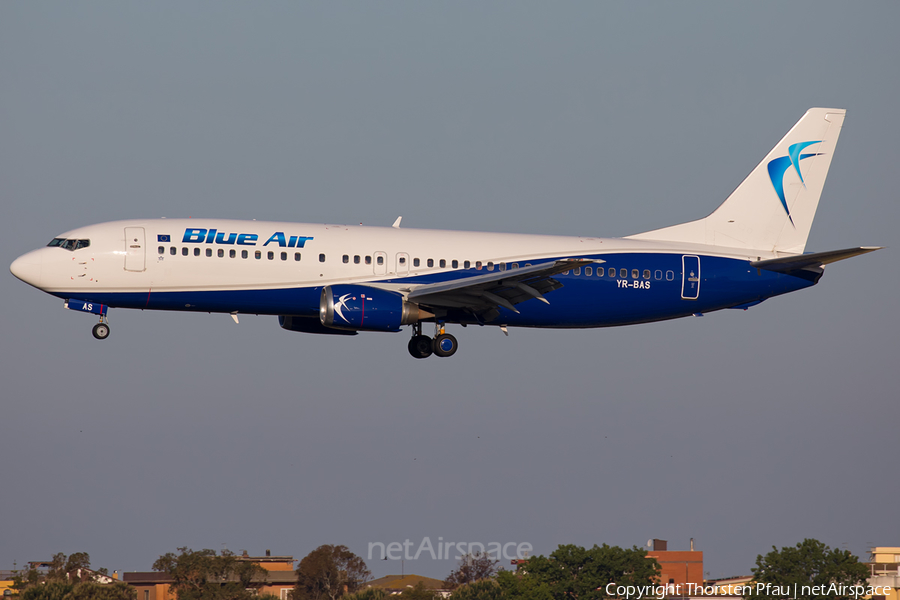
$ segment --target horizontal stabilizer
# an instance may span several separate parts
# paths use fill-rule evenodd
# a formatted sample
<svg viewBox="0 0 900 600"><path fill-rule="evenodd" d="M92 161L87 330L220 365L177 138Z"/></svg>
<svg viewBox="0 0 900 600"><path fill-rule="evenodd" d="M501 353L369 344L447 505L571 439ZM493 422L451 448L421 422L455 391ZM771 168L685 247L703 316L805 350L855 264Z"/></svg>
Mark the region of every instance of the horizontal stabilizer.
<svg viewBox="0 0 900 600"><path fill-rule="evenodd" d="M781 273L788 273L804 269L813 269L820 268L828 264L881 249L883 247L857 247L853 248L808 254L756 261L750 263L753 267Z"/></svg>

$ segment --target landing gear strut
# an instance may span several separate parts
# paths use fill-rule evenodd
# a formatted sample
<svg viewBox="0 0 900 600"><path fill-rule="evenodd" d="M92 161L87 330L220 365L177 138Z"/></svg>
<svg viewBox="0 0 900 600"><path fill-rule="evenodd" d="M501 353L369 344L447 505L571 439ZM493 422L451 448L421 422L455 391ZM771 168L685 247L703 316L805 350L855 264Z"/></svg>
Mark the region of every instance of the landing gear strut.
<svg viewBox="0 0 900 600"><path fill-rule="evenodd" d="M101 340L105 340L109 336L110 332L110 328L107 322L104 322L101 316L101 321L95 325L92 329L92 334L96 339Z"/></svg>
<svg viewBox="0 0 900 600"><path fill-rule="evenodd" d="M458 343L455 337L445 332L443 323L436 324L436 333L433 339L426 335L422 335L422 324L420 322L413 325L413 335L408 344L408 349L411 356L418 359L427 358L433 354L440 357L448 357L453 355L458 349Z"/></svg>

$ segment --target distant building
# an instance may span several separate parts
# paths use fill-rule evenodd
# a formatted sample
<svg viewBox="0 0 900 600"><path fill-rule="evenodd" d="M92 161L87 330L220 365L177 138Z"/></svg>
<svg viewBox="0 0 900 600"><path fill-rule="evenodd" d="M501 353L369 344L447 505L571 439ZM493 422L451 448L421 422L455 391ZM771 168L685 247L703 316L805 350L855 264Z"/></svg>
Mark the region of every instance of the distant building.
<svg viewBox="0 0 900 600"><path fill-rule="evenodd" d="M288 600L291 593L296 583L296 575L294 571L294 560L292 556L272 556L268 550L265 556L257 557L249 556L246 552L241 556L235 557L240 561L257 563L267 571L267 578L258 589L259 594L272 594L283 600ZM175 596L170 587L175 582L165 573L155 572L127 572L123 574L123 581L137 589L137 600L173 600Z"/></svg>
<svg viewBox="0 0 900 600"><path fill-rule="evenodd" d="M704 582L703 561L703 551L694 551L692 538L689 551L668 551L666 540L652 539L651 548L647 553L647 557L656 559L661 568L660 583L666 585L672 585L683 590L688 589L686 584L690 583L696 586L702 586Z"/></svg>
<svg viewBox="0 0 900 600"><path fill-rule="evenodd" d="M874 596L872 600L900 600L900 547L875 547L870 549L870 562L866 563L870 570L869 585L881 587L886 586L891 588L890 594Z"/></svg>

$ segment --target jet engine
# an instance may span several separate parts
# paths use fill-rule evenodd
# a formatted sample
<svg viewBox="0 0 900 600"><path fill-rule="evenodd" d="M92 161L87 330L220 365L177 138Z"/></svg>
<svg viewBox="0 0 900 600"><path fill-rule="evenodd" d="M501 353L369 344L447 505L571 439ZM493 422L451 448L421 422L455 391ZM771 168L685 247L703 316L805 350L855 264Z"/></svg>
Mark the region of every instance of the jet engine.
<svg viewBox="0 0 900 600"><path fill-rule="evenodd" d="M399 331L402 325L415 323L422 319L435 316L417 305L406 301L400 293L367 286L355 285L335 285L326 287L322 290L320 304L320 321L323 326L331 328L358 331L385 331L394 332Z"/></svg>
<svg viewBox="0 0 900 600"><path fill-rule="evenodd" d="M318 318L314 317L305 317L286 315L279 315L279 324L283 329L291 331L307 333L333 335L356 335L356 331L352 331L330 328L323 326Z"/></svg>

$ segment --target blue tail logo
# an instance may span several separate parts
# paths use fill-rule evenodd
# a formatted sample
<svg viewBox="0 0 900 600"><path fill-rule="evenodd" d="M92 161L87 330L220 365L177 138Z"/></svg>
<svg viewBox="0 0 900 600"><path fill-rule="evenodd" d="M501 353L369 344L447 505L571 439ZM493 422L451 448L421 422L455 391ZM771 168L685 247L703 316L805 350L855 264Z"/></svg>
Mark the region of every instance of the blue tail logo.
<svg viewBox="0 0 900 600"><path fill-rule="evenodd" d="M792 165L801 181L805 187L805 182L800 169L800 160L819 155L816 153L800 154L804 149L811 145L821 143L821 140L817 141L809 141L790 145L788 155L777 158L769 162L767 166L770 179L782 205L792 225L794 225L792 217L786 201L783 180L786 172Z"/></svg>

